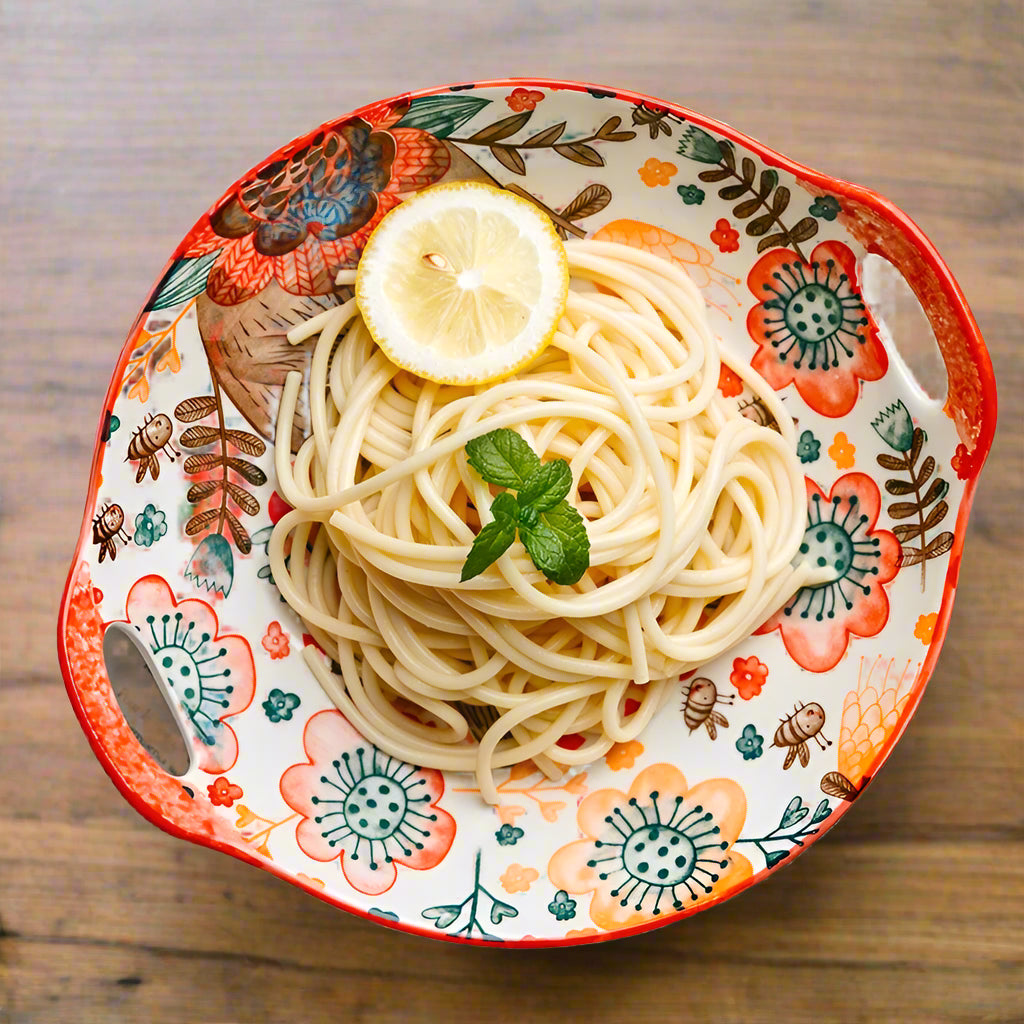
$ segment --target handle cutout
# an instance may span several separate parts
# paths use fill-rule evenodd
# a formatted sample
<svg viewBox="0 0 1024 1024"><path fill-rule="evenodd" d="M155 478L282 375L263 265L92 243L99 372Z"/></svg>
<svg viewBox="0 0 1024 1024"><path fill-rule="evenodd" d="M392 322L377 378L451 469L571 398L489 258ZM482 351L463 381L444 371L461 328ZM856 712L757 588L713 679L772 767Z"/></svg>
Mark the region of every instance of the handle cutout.
<svg viewBox="0 0 1024 1024"><path fill-rule="evenodd" d="M921 304L900 270L886 258L874 253L867 253L861 263L862 293L878 326L891 362L900 370L908 385L918 392L923 400L939 404L945 403L948 387L948 376L944 360L933 330Z"/></svg>
<svg viewBox="0 0 1024 1024"><path fill-rule="evenodd" d="M113 623L106 629L103 640L103 656L114 694L124 718L140 743L165 771L176 777L182 777L191 767L191 757L184 723L180 717L180 710L173 707L146 650L140 644L135 633L120 623Z"/></svg>

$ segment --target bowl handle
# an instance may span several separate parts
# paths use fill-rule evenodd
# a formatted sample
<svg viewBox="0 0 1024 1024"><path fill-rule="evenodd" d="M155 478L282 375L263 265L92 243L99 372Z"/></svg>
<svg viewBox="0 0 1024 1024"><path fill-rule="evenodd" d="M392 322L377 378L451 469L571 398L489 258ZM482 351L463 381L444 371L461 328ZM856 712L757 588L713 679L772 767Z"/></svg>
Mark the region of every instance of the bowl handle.
<svg viewBox="0 0 1024 1024"><path fill-rule="evenodd" d="M196 789L165 771L141 744L118 705L104 660L103 641L105 627L96 600L87 563L81 560L73 567L65 587L58 624L58 655L68 695L84 732L96 756L122 795L148 820L172 834L223 849L253 860L242 837L216 814L206 792Z"/></svg>
<svg viewBox="0 0 1024 1024"><path fill-rule="evenodd" d="M991 446L997 415L996 385L990 357L965 297L950 271L921 229L901 210L882 197L858 186L850 186L850 191L843 198L840 221L869 252L881 256L898 269L917 298L930 324L944 361L948 385L946 411L953 420L968 459L965 463L968 476L975 479ZM811 186L812 194L823 194L822 189Z"/></svg>

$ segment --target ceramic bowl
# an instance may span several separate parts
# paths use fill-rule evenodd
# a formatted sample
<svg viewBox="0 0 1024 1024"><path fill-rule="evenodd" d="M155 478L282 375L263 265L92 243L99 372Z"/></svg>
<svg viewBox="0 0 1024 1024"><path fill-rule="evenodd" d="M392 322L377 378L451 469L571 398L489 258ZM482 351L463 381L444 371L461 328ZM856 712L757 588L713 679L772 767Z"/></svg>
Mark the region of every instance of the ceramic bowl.
<svg viewBox="0 0 1024 1024"><path fill-rule="evenodd" d="M511 80L470 83L407 94L362 108L294 140L233 184L176 248L117 356L99 427L85 514L60 613L59 654L70 700L99 760L128 801L154 825L268 870L332 904L398 929L440 939L511 945L570 945L635 934L713 906L771 875L813 844L843 816L884 762L913 715L937 659L953 604L971 497L994 432L996 404L991 364L963 295L933 247L907 216L876 194L803 167L725 125L670 103L626 91L567 82ZM276 591L265 550L272 524L287 507L276 493L270 443L281 385L288 370L305 368L310 352L283 340L290 325L342 300L332 281L338 268L354 266L370 230L401 199L436 182L460 178L496 183L540 204L564 236L609 238L648 248L685 266L706 297L721 344L767 377L797 421L797 453L807 478L807 549L833 567L831 582L801 591L751 637L689 679L640 738L553 782L527 764L499 773L499 805L484 804L470 776L397 765L377 755L325 698L301 657L310 638ZM139 644L188 746L179 774L167 770L167 749L129 709L104 663L113 636ZM762 423L768 415L725 370L718 388ZM374 792L393 809L371 836L358 822ZM431 805L426 817L415 816L407 792L422 785Z"/></svg>

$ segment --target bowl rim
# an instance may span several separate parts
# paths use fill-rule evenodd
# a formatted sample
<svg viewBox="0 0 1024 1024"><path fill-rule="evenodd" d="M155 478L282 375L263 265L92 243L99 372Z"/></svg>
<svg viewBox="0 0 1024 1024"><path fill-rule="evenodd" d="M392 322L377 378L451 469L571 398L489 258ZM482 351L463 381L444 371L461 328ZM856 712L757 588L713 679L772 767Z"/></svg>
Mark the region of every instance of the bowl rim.
<svg viewBox="0 0 1024 1024"><path fill-rule="evenodd" d="M955 598L966 529L981 469L991 449L997 417L997 393L991 358L961 288L927 236L903 210L873 190L818 171L788 157L727 124L679 104L633 90L567 79L515 77L450 83L402 93L368 103L319 126L359 116L375 108L421 97L482 88L529 88L606 94L631 103L652 105L749 149L771 166L778 167L815 186L859 203L911 237L920 255L942 285L978 376L983 403L974 452L977 471L964 482L964 493L958 511L945 583L932 638L899 724L876 755L860 791L868 786L888 759L920 704L944 643ZM726 893L669 915L616 931L592 935L542 939L490 940L454 935L369 913L299 880L284 869L212 834L196 833L165 816L132 787L108 755L75 684L66 643L70 598L88 545L92 511L97 497L104 432L117 396L135 332L147 315L148 299L183 250L194 226L178 245L155 279L128 331L105 396L97 430L82 523L61 597L57 623L58 659L69 700L95 756L121 794L142 817L174 837L227 854L270 873L327 903L365 920L411 935L470 945L521 949L570 947L626 938L659 929L728 901L765 879L771 869L765 867ZM316 127L287 142L243 174L197 219L197 223L236 190L238 183L309 135ZM816 834L805 837L802 848L786 860L786 866L826 834L852 808L852 801L840 801ZM169 780L179 780L160 769Z"/></svg>

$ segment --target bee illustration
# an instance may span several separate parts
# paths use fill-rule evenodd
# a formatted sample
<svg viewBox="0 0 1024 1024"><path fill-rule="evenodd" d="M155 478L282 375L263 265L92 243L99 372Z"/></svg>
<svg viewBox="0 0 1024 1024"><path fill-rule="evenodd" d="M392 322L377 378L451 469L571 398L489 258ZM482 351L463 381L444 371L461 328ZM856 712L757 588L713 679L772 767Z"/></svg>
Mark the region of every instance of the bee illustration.
<svg viewBox="0 0 1024 1024"><path fill-rule="evenodd" d="M128 543L130 539L123 529L124 521L124 512L120 505L113 503L105 505L93 519L93 544L100 544L99 562L103 562L108 553L112 561L116 559L116 542L119 538L124 543Z"/></svg>
<svg viewBox="0 0 1024 1024"><path fill-rule="evenodd" d="M667 122L680 120L664 109L641 102L633 109L631 122L635 125L648 127L651 139L656 140L661 132L671 137L673 131Z"/></svg>
<svg viewBox="0 0 1024 1024"><path fill-rule="evenodd" d="M695 678L683 690L684 702L683 706L684 720L691 733L704 724L712 741L717 737L717 727L727 728L729 724L725 716L714 709L717 704L733 704L735 696L720 696L714 682L706 678Z"/></svg>
<svg viewBox="0 0 1024 1024"><path fill-rule="evenodd" d="M820 704L812 702L801 706L794 705L794 713L786 718L780 719L781 723L775 734L772 746L784 747L788 748L783 767L788 770L798 755L802 766L808 766L810 755L807 741L813 737L821 750L825 750L827 746L831 746L831 741L819 734L825 723L825 713Z"/></svg>
<svg viewBox="0 0 1024 1024"><path fill-rule="evenodd" d="M148 469L154 481L159 475L158 453L164 449L172 462L182 454L171 445L173 427L172 422L167 415L161 413L156 415L148 414L142 426L137 429L131 437L125 461L139 461L136 483L142 482Z"/></svg>

